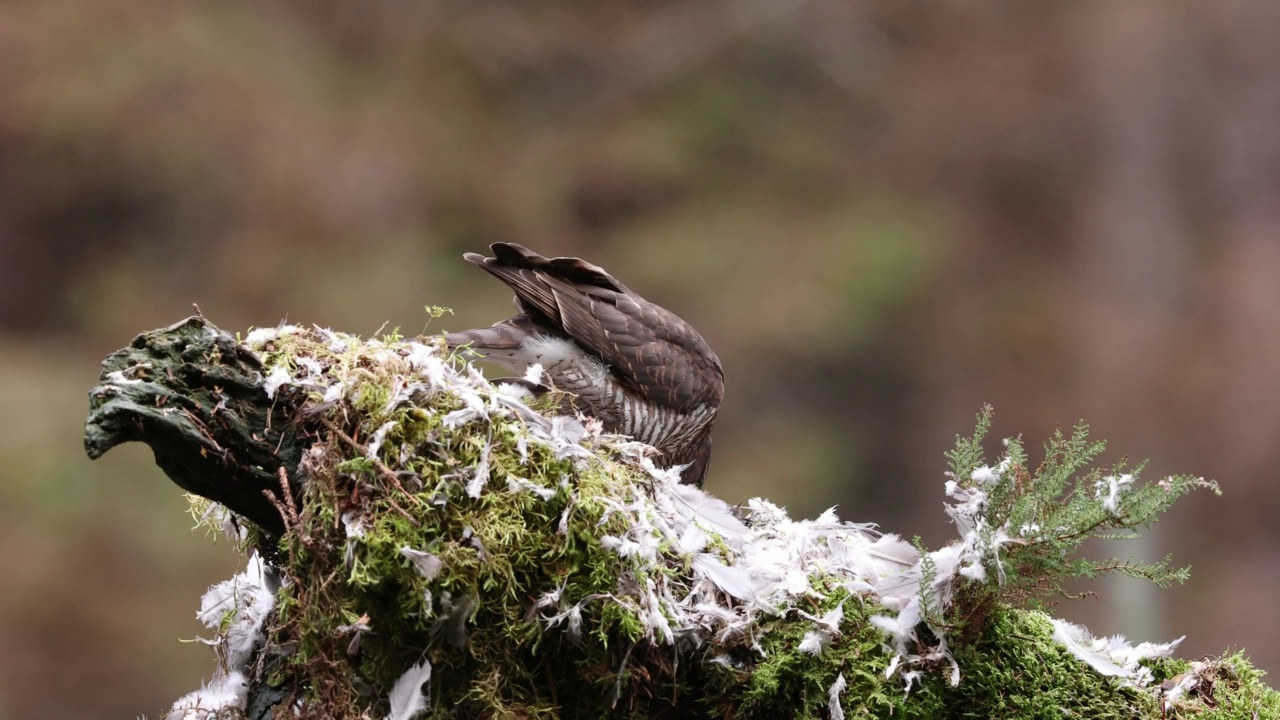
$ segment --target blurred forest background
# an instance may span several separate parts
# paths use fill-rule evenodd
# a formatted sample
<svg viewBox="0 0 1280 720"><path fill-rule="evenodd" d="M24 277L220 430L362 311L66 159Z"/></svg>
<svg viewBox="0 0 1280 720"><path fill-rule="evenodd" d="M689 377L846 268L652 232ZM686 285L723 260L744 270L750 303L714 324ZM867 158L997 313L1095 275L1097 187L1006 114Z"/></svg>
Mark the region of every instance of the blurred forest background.
<svg viewBox="0 0 1280 720"><path fill-rule="evenodd" d="M1119 457L1153 458L1147 477L1182 471L1219 479L1225 496L1193 495L1139 545L1099 550L1164 555L1195 566L1190 584L1164 593L1128 583L1093 584L1102 597L1064 602L1057 611L1103 632L1159 641L1184 634L1188 658L1244 645L1261 668L1280 671L1280 483L1280 52L1280 4L1257 1L975 2L748 0L511 3L494 1L189 3L125 0L67 3L14 0L0 5L0 468L0 717L99 718L155 714L213 670L194 618L201 592L239 564L231 547L191 532L184 501L141 446L124 447L92 465L81 452L82 424L101 358L142 331L179 321L195 304L228 331L289 320L370 335L385 324L411 334L484 325L509 313L509 293L459 256L505 239L551 254L582 255L692 322L721 354L729 383L707 487L729 501L764 494L806 517L838 503L841 516L939 544L955 536L942 514L943 455L985 401L996 406L996 436L1022 433L1032 445L1084 417ZM457 315L429 322L425 304L453 306Z"/></svg>

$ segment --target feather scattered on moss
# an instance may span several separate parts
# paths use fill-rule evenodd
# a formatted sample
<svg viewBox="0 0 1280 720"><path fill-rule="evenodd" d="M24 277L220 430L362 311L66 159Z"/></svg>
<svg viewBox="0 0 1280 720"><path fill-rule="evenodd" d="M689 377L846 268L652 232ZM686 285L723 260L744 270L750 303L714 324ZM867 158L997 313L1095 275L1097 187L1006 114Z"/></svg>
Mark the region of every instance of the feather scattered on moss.
<svg viewBox="0 0 1280 720"><path fill-rule="evenodd" d="M271 621L233 639L226 624L218 642L232 680L247 646L257 658L249 683L271 691L301 717L450 716L597 717L606 707L619 716L762 717L937 717L971 702L1007 703L1006 717L1052 715L1072 707L1140 715L1157 710L1173 644L1135 646L1118 638L1094 639L1081 629L1061 643L1048 616L1010 607L1052 588L1065 567L1050 561L1074 533L1148 523L1172 498L1202 484L1191 478L1166 478L1160 494L1134 482L1094 496L1098 481L1139 471L1081 471L1098 448L1078 437L1060 438L1034 478L1020 444L1012 440L995 466L981 459L979 434L959 442L944 491L960 539L934 552L829 511L812 520L796 520L766 499L748 500L745 512L679 480L680 468L663 468L650 447L604 431L590 418L558 414L560 396L531 397L520 385L494 384L436 340L364 339L326 330L286 326L251 332L244 341L263 361L264 393L296 403L311 443L295 475L301 508L284 512L286 531L278 545L264 547L280 573ZM1003 688L1015 664L1024 678L1063 686L1025 697ZM1129 569L1166 580L1173 571L1157 566ZM1202 686L1188 680L1170 707ZM262 544L264 535L249 531L241 542ZM227 524L204 507L209 524Z"/></svg>

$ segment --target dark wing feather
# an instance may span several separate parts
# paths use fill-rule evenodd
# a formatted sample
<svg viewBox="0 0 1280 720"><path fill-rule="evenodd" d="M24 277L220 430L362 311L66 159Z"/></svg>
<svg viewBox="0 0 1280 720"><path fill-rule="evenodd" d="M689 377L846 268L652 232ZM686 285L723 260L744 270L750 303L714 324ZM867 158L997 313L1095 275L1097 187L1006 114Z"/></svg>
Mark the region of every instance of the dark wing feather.
<svg viewBox="0 0 1280 720"><path fill-rule="evenodd" d="M679 317L633 293L602 269L576 258L548 259L516 244L498 243L492 246L495 255L492 259L469 253L466 258L494 275L512 288L526 312L533 311L610 365L623 384L654 402L682 411L689 411L704 403L719 405L723 390L723 373L718 359L700 335Z"/></svg>
<svg viewBox="0 0 1280 720"><path fill-rule="evenodd" d="M476 253L467 253L464 258L482 268L504 282L515 292L523 310L531 309L553 323L558 324L556 302L552 291L542 279L537 271L531 268L516 266L502 262L497 258L484 257Z"/></svg>
<svg viewBox="0 0 1280 720"><path fill-rule="evenodd" d="M573 297L564 298L561 307L566 319L565 327L571 336L613 365L617 374L627 385L655 402L686 412L703 403L718 405L721 399L723 378L718 360L702 338L689 325L669 311L635 296L599 297L599 293L587 293L587 303L573 302ZM588 317L577 318L577 312L589 313Z"/></svg>
<svg viewBox="0 0 1280 720"><path fill-rule="evenodd" d="M547 276L559 278L572 284L599 287L622 293L631 293L628 289L603 269L579 258L567 257L547 258L516 243L495 243L490 246L498 262L515 267L522 267L546 272Z"/></svg>

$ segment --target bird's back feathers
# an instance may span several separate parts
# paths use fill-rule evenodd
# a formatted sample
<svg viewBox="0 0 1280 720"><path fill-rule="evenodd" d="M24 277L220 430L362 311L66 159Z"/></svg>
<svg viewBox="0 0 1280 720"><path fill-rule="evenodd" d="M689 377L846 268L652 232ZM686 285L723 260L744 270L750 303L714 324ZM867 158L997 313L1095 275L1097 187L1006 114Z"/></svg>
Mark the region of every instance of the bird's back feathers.
<svg viewBox="0 0 1280 720"><path fill-rule="evenodd" d="M577 258L547 258L515 243L494 243L492 258L469 252L463 257L503 281L514 291L519 315L486 328L448 334L445 341L454 346L468 344L484 355L519 370L519 363L545 362L549 347L560 348L559 340L582 353L580 362L565 361L563 349L555 349L557 368L547 367L553 378L558 371L565 388L583 396L612 431L634 435L653 443L672 463L691 463L685 474L686 481L700 483L710 455L710 429L723 396L723 373L720 361L699 333L676 315L634 293L602 268Z"/></svg>

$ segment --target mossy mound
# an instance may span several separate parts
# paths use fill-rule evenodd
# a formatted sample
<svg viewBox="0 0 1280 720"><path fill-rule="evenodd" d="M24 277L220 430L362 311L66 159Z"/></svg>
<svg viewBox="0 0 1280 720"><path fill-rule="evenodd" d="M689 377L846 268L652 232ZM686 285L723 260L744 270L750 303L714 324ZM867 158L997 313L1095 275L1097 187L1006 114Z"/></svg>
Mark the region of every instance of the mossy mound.
<svg viewBox="0 0 1280 720"><path fill-rule="evenodd" d="M297 472L305 481L300 511L285 518L287 531L277 552L287 583L279 593L277 617L268 631L274 646L288 649L269 676L276 688L294 687L309 715L348 718L385 711L387 692L408 668L425 660L431 664L431 707L441 716L597 717L603 708L620 717L826 714L832 703L830 688L844 672L850 706L879 716L902 704L902 686L883 674L890 660L881 635L864 618L877 607L814 574L822 593L809 590L747 613L726 594L712 587L695 588L694 555L713 555L728 563L733 554L718 530L733 519L722 502L702 523L687 523L669 544L661 533L635 533L661 510L648 504L657 492L679 501L698 491L671 487L676 474L655 468L642 445L603 434L592 421L529 414L524 403L547 412L559 405L554 399L530 399L514 386L492 386L463 361L430 344L358 341L331 333L290 329L249 338L263 356L268 387L282 397L304 392L303 408L329 429L306 454ZM800 599L815 616L845 605L839 640L819 656L798 649L812 623L791 611ZM720 602L724 606L698 615L702 626L680 625L690 616L678 604ZM923 694L911 705L926 707Z"/></svg>
<svg viewBox="0 0 1280 720"><path fill-rule="evenodd" d="M947 491L961 540L931 554L868 526L841 522L830 512L803 522L758 498L739 511L678 481L678 470L656 467L651 448L604 432L591 419L555 415L563 397L531 397L520 384L494 384L436 341L364 340L324 330L289 327L253 332L241 343L194 318L164 332L183 332L181 362L193 367L251 354L235 377L261 388L260 407L231 419L261 418L272 427L242 434L256 442L280 436L299 443L300 459L274 468L236 467L256 483L275 473L280 488L268 494L280 521L257 525L204 500L192 501L204 523L224 529L257 556L246 571L210 590L199 615L216 633L220 670L212 683L176 703L170 718L642 717L769 718L1275 718L1280 698L1240 654L1191 664L1166 657L1176 644L1131 646L1011 605L1058 579L1029 577L1026 569L1053 569L1054 541L1018 513L1086 523L1087 529L1147 522L1163 506L1157 493L1131 489L1137 474L1088 475L1085 488L1101 482L1095 501L1069 489L1094 445L1059 438L1066 463L1047 462L1032 475L1016 442L997 467L982 466L977 439L960 441ZM170 402L181 393L164 383L192 371L166 373L158 356L116 362L94 393L105 402L135 387ZM229 410L195 407L198 432ZM1161 487L1181 493L1203 481L1173 479ZM1054 489L1039 499L1017 494L1032 485ZM1160 579L1177 573L1155 566L1137 569ZM167 347L155 337L133 347ZM1062 492L1075 504L1052 506Z"/></svg>

